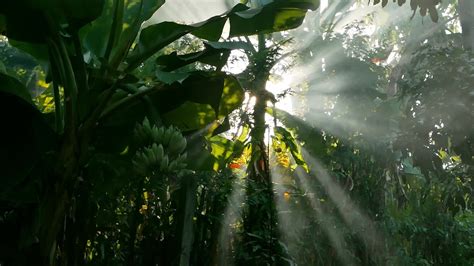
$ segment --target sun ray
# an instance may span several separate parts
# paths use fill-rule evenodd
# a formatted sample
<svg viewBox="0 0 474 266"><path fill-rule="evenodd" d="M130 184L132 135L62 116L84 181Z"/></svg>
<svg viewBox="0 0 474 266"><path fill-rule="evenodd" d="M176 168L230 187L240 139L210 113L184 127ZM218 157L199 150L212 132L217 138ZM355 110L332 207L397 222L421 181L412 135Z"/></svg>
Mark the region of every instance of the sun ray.
<svg viewBox="0 0 474 266"><path fill-rule="evenodd" d="M319 200L320 197L310 184L307 176L300 167L293 173L296 174L296 184L300 186L298 189L304 192L300 195L296 195L291 191L289 187L284 185L285 181L281 171L285 170L279 165L273 157L275 166L270 169L275 191L275 202L278 215L278 224L282 240L288 243L290 255L294 256L297 251L290 244L297 241L296 237L302 233L304 228L310 221L310 219L315 219L321 227L321 229L325 232L330 244L335 252L338 259L344 265L354 265L354 262L344 250L347 244L344 239L341 233L336 230L335 219L321 204ZM290 204L294 197L298 197L301 202L300 204ZM308 209L302 206L306 206L303 202L308 203L311 211L313 212L307 213ZM304 214L300 213L304 210Z"/></svg>
<svg viewBox="0 0 474 266"><path fill-rule="evenodd" d="M237 174L238 176L234 181L232 188L231 195L229 196L227 206L225 210L222 223L218 235L218 249L216 261L216 265L233 265L232 257L233 243L235 236L238 224L241 219L242 215L242 208L245 198L245 193L242 184L243 174ZM245 173L245 169L239 172Z"/></svg>
<svg viewBox="0 0 474 266"><path fill-rule="evenodd" d="M333 181L330 174L318 159L313 157L303 148L301 149L306 160L312 169L311 176L314 176L324 188L330 198L337 208L340 214L347 226L356 232L359 237L364 243L367 249L373 252L373 256L378 257L378 256L382 257L385 252L384 248L385 246L386 240L379 231L376 224L357 206L338 184Z"/></svg>

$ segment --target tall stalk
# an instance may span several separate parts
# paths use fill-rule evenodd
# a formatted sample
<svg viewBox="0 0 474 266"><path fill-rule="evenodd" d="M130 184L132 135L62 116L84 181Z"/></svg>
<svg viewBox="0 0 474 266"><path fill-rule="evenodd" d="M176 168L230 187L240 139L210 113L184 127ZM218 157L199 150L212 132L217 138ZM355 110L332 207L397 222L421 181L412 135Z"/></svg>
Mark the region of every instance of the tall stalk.
<svg viewBox="0 0 474 266"><path fill-rule="evenodd" d="M275 204L273 197L273 189L268 157L268 150L265 140L266 131L268 127L266 123L265 118L269 92L266 89L266 84L270 75L270 71L277 59L273 58L273 50L265 46L266 37L261 33L258 37L258 51L254 54L251 67L251 76L254 77L250 85L250 89L255 99L255 104L252 114L253 121L252 128L250 133L252 150L251 157L247 170L248 179L247 182L247 211L244 217L244 243L245 254L250 254L251 262L260 265L273 265L276 263L274 259L280 257L280 253L278 247L278 236ZM261 256L263 253L270 256Z"/></svg>

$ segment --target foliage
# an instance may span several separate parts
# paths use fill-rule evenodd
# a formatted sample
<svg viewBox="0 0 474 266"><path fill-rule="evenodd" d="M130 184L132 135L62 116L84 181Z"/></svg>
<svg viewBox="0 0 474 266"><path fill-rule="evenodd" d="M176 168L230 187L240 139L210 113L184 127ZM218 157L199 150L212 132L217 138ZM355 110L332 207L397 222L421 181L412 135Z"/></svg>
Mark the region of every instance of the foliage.
<svg viewBox="0 0 474 266"><path fill-rule="evenodd" d="M429 13L430 17L432 21L437 22L439 17L438 10L437 12L436 6L442 1L440 0L430 0L426 1L422 0L410 0L410 6L413 11L413 15L415 14L418 9L419 9L419 11L420 15L424 16ZM387 5L389 1L390 0L374 0L373 3L376 4L380 3L380 1L383 7ZM398 5L401 6L406 3L406 0L393 0L394 4L396 1Z"/></svg>
<svg viewBox="0 0 474 266"><path fill-rule="evenodd" d="M305 265L345 264L378 265L472 265L472 233L465 232L465 221L470 219L472 207L472 175L470 137L473 131L471 125L461 120L472 116L472 109L466 101L470 101L466 85L472 77L472 53L461 48L458 34L436 34L420 39L408 39L406 46L416 46L415 50L408 50L408 61L400 73L398 67L384 62L384 53L390 50L390 41L379 39L380 47L370 48L369 37L364 35L356 25L359 33L350 38L329 32L322 38L316 38L314 44L300 52L304 60L316 53L313 47L341 55L326 58L318 78L309 80L310 90L304 94L312 101L303 119L278 109L276 115L284 125L294 129L308 156L318 158L327 169L335 183L350 198L344 199L331 197L331 192L317 176L322 174L316 170L307 181L302 174L282 172L286 206L279 212L292 213L288 216L301 222L288 224L292 231L284 238L296 262ZM360 212L353 207L358 206L375 224L370 230L377 230L385 242L374 248L359 232L361 224L347 222L347 217L358 217ZM392 96L390 89L395 74L398 93ZM340 82L340 75L348 76L349 82ZM314 110L320 110L321 115L314 115ZM350 121L365 121L359 125ZM406 34L398 32L401 39ZM417 31L412 25L409 30ZM330 103L324 107L319 104Z"/></svg>
<svg viewBox="0 0 474 266"><path fill-rule="evenodd" d="M97 1L19 0L0 5L0 51L0 113L4 124L0 154L3 169L0 185L0 265L227 265L231 263L257 265L466 265L474 264L472 146L474 129L464 121L473 120L471 84L474 84L473 52L461 47L461 37L452 21L456 19L452 3L410 0L412 10L441 23L431 28L436 34L424 35L425 26L397 22L387 34L370 36L366 34L376 17L373 13L335 33L336 24L353 11L350 0L333 4L318 17L307 17L307 11L319 8L319 0L243 1L222 14L192 25L168 21L150 25L148 20L166 2L161 0L107 0ZM288 59L294 46L296 63L310 64L310 78L300 78L301 85L276 96L267 90L267 80L275 78L278 65ZM233 62L235 49L244 53L249 63L243 72L235 76L225 71ZM303 108L300 116L274 106L289 92ZM305 46L287 39L296 32L286 32L304 24ZM229 28L229 38L222 37L226 23ZM389 8L387 0L372 2ZM273 125L267 121L266 114L272 115Z"/></svg>

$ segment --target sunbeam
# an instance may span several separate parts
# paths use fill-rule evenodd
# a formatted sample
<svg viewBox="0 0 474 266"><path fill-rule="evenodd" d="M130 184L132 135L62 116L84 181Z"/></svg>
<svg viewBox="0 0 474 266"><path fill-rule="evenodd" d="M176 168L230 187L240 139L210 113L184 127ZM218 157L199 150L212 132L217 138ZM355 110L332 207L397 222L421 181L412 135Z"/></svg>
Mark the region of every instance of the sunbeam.
<svg viewBox="0 0 474 266"><path fill-rule="evenodd" d="M341 233L337 231L334 221L334 217L331 217L329 212L325 211L319 200L318 194L311 187L306 176L302 173L302 169L298 168L296 172L297 183L302 187L298 188L304 193L300 195L295 195L283 185L283 180L281 174L277 171L272 171L272 178L273 176L277 195L275 199L279 216L279 227L283 237L288 241L298 242L293 236L300 234L310 219L315 219L322 229L326 234L333 249L336 253L337 258L345 265L353 265L353 262L344 250L346 245ZM308 202L313 212L301 214L301 210L305 204L303 202ZM296 196L301 202L297 205L288 203ZM290 249L290 256L297 251ZM322 243L314 243L317 245Z"/></svg>
<svg viewBox="0 0 474 266"><path fill-rule="evenodd" d="M308 115L308 124L309 124L325 132L344 139L349 140L355 136L357 136L368 141L380 140L384 140L390 137L394 134L391 130L390 126L397 122L389 119L383 120L381 116L368 117L364 117L362 113L350 115L348 116L338 117L338 110L332 110L325 113L312 112L312 113Z"/></svg>
<svg viewBox="0 0 474 266"><path fill-rule="evenodd" d="M303 147L302 149L303 154L311 169L311 176L316 178L318 181L324 188L332 202L334 203L347 226L356 232L368 250L372 251L371 255L375 257L383 257L385 250L385 246L386 240L378 230L376 224L367 216L362 212L338 184L332 180L331 176L329 173L319 160L310 155Z"/></svg>
<svg viewBox="0 0 474 266"><path fill-rule="evenodd" d="M229 197L226 209L225 208L224 216L218 235L218 251L215 260L217 265L233 265L234 263L232 260L232 250L235 250L234 243L235 235L236 231L236 227L238 227L242 217L242 208L245 198L245 192L242 186L244 175L246 169L240 169L238 175L233 184L232 189L231 195Z"/></svg>
<svg viewBox="0 0 474 266"><path fill-rule="evenodd" d="M278 224L281 240L287 246L290 256L294 257L297 250L294 250L292 243L295 242L294 236L309 222L307 215L301 215L295 207L290 204L292 193L289 187L285 186L281 171L283 170L281 167L275 166L271 168L271 176L275 193L276 191L274 198L276 206L278 220ZM276 165L276 161L273 163Z"/></svg>

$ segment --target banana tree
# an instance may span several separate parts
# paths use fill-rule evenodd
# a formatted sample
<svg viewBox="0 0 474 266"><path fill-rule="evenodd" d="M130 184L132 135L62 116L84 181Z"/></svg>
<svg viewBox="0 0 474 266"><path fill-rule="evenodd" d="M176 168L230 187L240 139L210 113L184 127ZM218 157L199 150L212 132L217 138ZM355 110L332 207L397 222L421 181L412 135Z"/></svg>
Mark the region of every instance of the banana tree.
<svg viewBox="0 0 474 266"><path fill-rule="evenodd" d="M173 22L163 22L142 28L143 24L164 4L165 0L91 0L87 1L69 0L19 0L2 4L0 8L0 28L12 45L36 58L47 74L46 81L54 97L54 113L42 113L34 103L30 93L21 82L4 73L0 73L1 115L6 127L3 132L1 157L4 173L1 182L0 198L2 211L7 217L1 221L3 234L1 260L18 264L82 264L83 254L76 252L83 250L87 240L81 235L86 224L93 223L94 213L81 211L90 209L88 188L95 185L97 172L89 170L97 153L117 155L123 153L127 159L121 162L132 165L133 154L125 155L132 140L134 125L148 115L156 125L176 125L183 133L201 129L216 121L221 121L242 103L244 93L238 79L220 70L233 47L215 44L221 37L224 25L230 23L230 37L285 30L299 26L307 10L313 8L318 1L276 1L254 9L239 3L226 13L192 25L185 25ZM153 61L171 43L188 34L192 34L206 42L206 49L192 55L180 56L176 54L164 55ZM201 62L210 66L209 71L177 71L192 62ZM3 245L11 247L3 249Z"/></svg>

